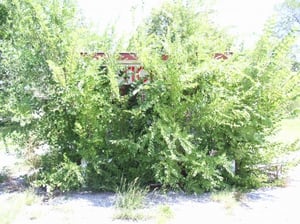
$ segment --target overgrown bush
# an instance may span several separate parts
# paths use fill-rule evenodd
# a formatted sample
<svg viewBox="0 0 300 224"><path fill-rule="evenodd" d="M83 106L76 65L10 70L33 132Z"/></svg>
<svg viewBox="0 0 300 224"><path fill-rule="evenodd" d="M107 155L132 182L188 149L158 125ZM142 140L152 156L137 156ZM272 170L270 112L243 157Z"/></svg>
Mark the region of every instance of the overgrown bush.
<svg viewBox="0 0 300 224"><path fill-rule="evenodd" d="M166 4L152 14L145 24L140 26L129 42L128 51L135 51L151 77L151 82L147 84L135 82L126 96L121 95L116 77L119 67L116 60L118 51L124 50L109 31L99 38L86 30L81 23L75 20L75 6L64 1L17 0L13 1L3 1L8 11L8 32L0 47L4 54L11 56L0 62L1 68L11 75L7 81L9 100L5 113L12 115L14 121L31 130L30 134L37 135L37 140L49 145L49 151L42 159L39 178L40 184L64 190L78 189L83 186L96 190L115 190L123 177L130 182L138 177L142 184L160 183L167 187L193 192L198 192L224 188L228 185L235 185L245 187L257 187L264 178L256 169L256 165L270 161L277 151L266 139L284 116L286 108L297 93L299 78L296 73L291 71L292 64L288 56L290 47L294 40L294 33L290 32L283 40L272 36L272 25L267 25L265 31L254 50L246 52L233 46L233 39L213 25L208 14L203 11L197 1L176 1ZM100 50L106 51L110 56L97 61L88 56L79 56L82 49L92 52ZM214 58L215 53L223 53L227 60ZM168 55L168 61L160 60L163 54ZM106 66L107 70L100 70L101 66ZM7 96L0 99L7 102Z"/></svg>
<svg viewBox="0 0 300 224"><path fill-rule="evenodd" d="M71 162L69 158L64 155L63 157L63 161L56 157L51 156L52 161L53 165L49 162L44 163L40 164L45 167L40 173L37 178L37 180L34 180L34 185L44 187L47 192L51 193L55 190L68 191L81 189L84 185L84 179L83 172L80 166L73 162ZM59 162L59 164L56 163Z"/></svg>

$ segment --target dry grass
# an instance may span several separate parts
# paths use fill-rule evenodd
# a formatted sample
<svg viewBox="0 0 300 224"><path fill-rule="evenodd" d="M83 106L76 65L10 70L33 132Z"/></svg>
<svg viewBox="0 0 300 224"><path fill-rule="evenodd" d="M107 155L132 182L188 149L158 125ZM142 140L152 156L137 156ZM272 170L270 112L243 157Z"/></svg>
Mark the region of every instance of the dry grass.
<svg viewBox="0 0 300 224"><path fill-rule="evenodd" d="M27 190L27 191L19 193L15 193L6 198L2 198L0 202L0 224L8 224L13 223L16 218L27 208L25 207L31 206L39 202L40 202L40 198L32 191L31 190Z"/></svg>
<svg viewBox="0 0 300 224"><path fill-rule="evenodd" d="M237 192L234 190L222 190L224 191L213 192L211 195L211 200L223 204L225 209L229 211L230 211L238 205L242 197L242 193L241 192Z"/></svg>

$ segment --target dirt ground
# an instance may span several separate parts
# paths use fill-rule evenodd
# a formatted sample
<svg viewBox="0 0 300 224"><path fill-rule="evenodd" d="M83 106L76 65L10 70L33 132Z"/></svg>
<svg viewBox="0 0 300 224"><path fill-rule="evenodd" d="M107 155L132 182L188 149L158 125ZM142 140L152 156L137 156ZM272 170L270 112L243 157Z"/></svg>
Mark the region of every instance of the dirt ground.
<svg viewBox="0 0 300 224"><path fill-rule="evenodd" d="M101 193L97 194L85 192L61 195L45 201L40 198L34 202L20 208L18 208L18 201L20 197L22 186L22 179L17 177L23 173L20 170L8 180L0 185L0 207L2 210L11 206L13 211L4 213L0 210L0 224L16 223L17 224L46 224L50 223L61 224L70 223L74 224L91 223L172 223L218 223L243 224L262 223L266 224L270 223L275 224L296 224L300 223L299 209L300 193L300 165L289 171L285 187L278 187L256 190L242 195L239 201L229 200L227 196L220 200L213 200L212 194L194 195L189 195L171 192L163 194L159 193L152 193L148 195L145 209L137 211L144 218L137 220L120 220L115 218L118 212L114 206L116 196L111 193ZM13 164L17 161L14 156L9 154L0 152L0 170ZM12 215L13 218L9 219L1 215ZM11 200L17 199L12 207ZM163 208L167 211L167 215Z"/></svg>

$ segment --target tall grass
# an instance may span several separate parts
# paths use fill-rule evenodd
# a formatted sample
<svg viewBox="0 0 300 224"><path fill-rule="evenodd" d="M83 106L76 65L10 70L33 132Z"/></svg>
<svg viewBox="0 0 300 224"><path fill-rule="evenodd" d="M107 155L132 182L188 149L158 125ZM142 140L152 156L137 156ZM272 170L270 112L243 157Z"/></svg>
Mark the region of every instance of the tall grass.
<svg viewBox="0 0 300 224"><path fill-rule="evenodd" d="M126 180L122 178L120 185L116 190L117 196L115 204L116 208L125 209L135 209L142 208L144 204L146 195L147 195L147 190L142 188L139 184L138 182L138 178L137 178L132 182L127 183L127 181Z"/></svg>
<svg viewBox="0 0 300 224"><path fill-rule="evenodd" d="M116 219L137 220L143 219L145 218L143 214L138 212L138 208L139 209L143 208L145 201L147 193L147 189L141 187L139 183L138 182L138 178L137 178L132 182L127 182L126 179L122 178L119 186L116 190L116 197L115 206L117 209L117 214L113 217Z"/></svg>

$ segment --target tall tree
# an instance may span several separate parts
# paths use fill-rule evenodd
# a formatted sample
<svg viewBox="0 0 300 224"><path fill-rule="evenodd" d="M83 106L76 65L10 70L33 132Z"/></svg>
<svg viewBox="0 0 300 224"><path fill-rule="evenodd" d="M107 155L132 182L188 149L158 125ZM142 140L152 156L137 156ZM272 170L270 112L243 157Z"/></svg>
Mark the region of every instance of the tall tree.
<svg viewBox="0 0 300 224"><path fill-rule="evenodd" d="M300 32L300 1L298 0L287 0L279 6L279 13L278 11L279 16L278 21L279 25L278 26L279 29L284 29L287 31L294 29L296 32Z"/></svg>
<svg viewBox="0 0 300 224"><path fill-rule="evenodd" d="M296 39L294 44L291 47L291 51L289 55L293 61L292 70L298 74L300 70L300 33L300 0L287 0L277 7L277 15L275 29L274 29L277 36L283 38L287 35L294 35ZM291 103L290 111L300 111L300 99L299 94L295 99L295 101Z"/></svg>
<svg viewBox="0 0 300 224"><path fill-rule="evenodd" d="M300 57L298 53L299 51L299 45L300 38L299 40L300 28L300 1L298 0L286 0L285 2L278 6L275 30L276 35L280 37L283 37L291 32L298 36L298 41L295 43L293 52L294 54L295 59L299 62L300 61Z"/></svg>

